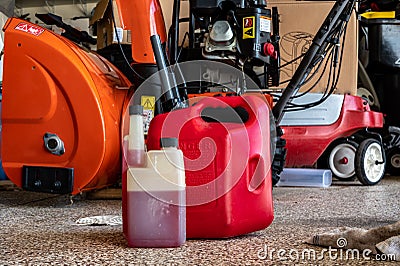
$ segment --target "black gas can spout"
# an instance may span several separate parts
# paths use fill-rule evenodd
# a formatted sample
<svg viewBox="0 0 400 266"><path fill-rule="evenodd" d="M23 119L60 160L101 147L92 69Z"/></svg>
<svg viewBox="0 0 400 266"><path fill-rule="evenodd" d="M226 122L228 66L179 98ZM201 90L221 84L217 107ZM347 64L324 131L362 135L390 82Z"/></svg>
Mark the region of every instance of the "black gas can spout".
<svg viewBox="0 0 400 266"><path fill-rule="evenodd" d="M187 99L186 95L181 95L177 85L176 79L174 74L167 62L166 56L162 48L160 37L157 35L152 35L150 38L156 62L159 72L161 84L161 104L163 113L169 112L175 109L179 109L188 107L186 99Z"/></svg>

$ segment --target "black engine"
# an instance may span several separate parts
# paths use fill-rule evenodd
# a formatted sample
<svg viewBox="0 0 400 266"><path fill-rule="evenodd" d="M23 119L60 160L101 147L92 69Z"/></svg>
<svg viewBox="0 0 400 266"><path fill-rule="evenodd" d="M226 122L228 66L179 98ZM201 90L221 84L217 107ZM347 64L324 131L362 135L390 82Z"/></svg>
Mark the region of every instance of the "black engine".
<svg viewBox="0 0 400 266"><path fill-rule="evenodd" d="M277 10L272 10L267 8L265 0L190 0L189 35L189 46L187 49L187 56L182 60L198 60L202 59L211 60L218 60L234 66L242 71L246 74L262 89L266 89L271 85L276 86L279 82L279 45L278 47L279 38L278 17Z"/></svg>

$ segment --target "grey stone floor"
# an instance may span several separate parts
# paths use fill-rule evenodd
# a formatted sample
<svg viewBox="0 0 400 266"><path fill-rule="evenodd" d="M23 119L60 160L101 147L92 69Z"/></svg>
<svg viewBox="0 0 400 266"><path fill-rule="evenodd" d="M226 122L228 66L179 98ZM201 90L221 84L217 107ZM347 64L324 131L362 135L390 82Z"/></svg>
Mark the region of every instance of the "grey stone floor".
<svg viewBox="0 0 400 266"><path fill-rule="evenodd" d="M70 204L69 197L18 191L0 191L0 265L183 265L388 265L400 264L378 261L373 257L364 259L361 254L359 259L333 251L330 255L321 248L304 244L305 239L317 233L324 232L342 226L369 228L396 222L400 216L400 177L386 177L380 184L370 187L361 186L358 182L345 183L335 183L328 189L310 188L274 188L275 219L272 225L264 230L247 235L223 240L188 240L181 248L155 249L140 249L128 248L120 226L76 226L75 221L80 218L99 215L121 215L121 200L90 200L79 197L74 197L74 204ZM315 259L308 259L306 254L303 260L301 254L306 249L313 249L316 255ZM279 249L283 249L280 258L277 253Z"/></svg>

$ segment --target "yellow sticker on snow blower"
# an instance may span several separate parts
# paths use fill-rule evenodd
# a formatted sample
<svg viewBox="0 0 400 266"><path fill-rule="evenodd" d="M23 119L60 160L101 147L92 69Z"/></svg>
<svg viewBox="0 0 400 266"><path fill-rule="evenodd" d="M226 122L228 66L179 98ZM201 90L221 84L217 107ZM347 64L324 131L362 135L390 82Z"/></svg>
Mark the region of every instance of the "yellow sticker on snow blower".
<svg viewBox="0 0 400 266"><path fill-rule="evenodd" d="M154 118L155 108L155 104L156 100L155 96L143 96L145 95L141 96L141 105L143 106L144 124L144 134L147 134L151 120Z"/></svg>
<svg viewBox="0 0 400 266"><path fill-rule="evenodd" d="M144 109L151 110L155 111L154 110L155 106L155 96L141 96L141 105L142 105Z"/></svg>
<svg viewBox="0 0 400 266"><path fill-rule="evenodd" d="M244 17L243 20L243 39L255 38L255 17L253 16L249 17Z"/></svg>

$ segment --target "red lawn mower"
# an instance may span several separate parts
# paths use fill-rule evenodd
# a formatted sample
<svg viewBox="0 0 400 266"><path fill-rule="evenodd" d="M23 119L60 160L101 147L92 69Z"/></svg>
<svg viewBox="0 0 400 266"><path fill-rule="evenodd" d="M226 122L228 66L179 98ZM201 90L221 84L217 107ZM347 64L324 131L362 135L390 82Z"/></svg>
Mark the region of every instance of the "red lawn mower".
<svg viewBox="0 0 400 266"><path fill-rule="evenodd" d="M343 181L353 180L356 176L363 185L373 185L378 183L383 177L385 173L385 162L383 141L380 134L373 130L383 128L383 117L382 113L371 111L366 99L356 96L335 94L330 96L322 103L311 108L285 113L281 122L287 144L286 167L315 167L329 169L336 178ZM310 93L296 99L292 103L299 106L322 99L324 94L314 94Z"/></svg>

